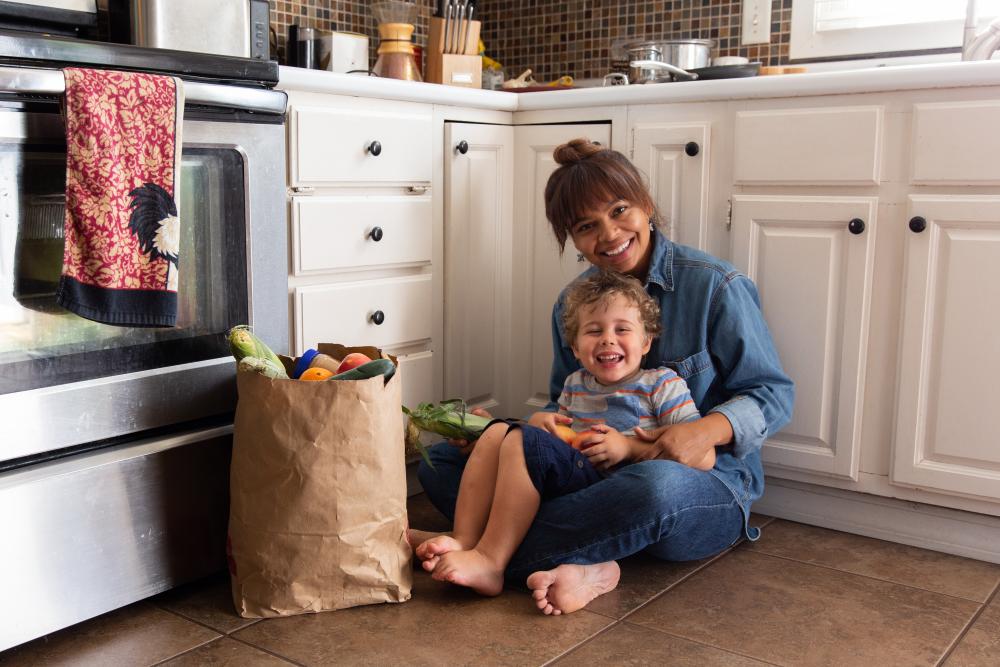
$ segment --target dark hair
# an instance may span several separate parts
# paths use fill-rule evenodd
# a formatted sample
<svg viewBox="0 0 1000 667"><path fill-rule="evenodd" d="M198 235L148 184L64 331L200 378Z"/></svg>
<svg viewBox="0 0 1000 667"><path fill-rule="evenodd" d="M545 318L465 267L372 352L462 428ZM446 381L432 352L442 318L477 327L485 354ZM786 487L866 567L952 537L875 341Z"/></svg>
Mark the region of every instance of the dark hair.
<svg viewBox="0 0 1000 667"><path fill-rule="evenodd" d="M578 138L557 147L552 154L559 166L549 177L544 194L546 215L562 251L574 224L582 217L614 200L623 199L641 207L650 213L651 218L656 218L656 206L641 175L634 165L621 153L604 147L585 138Z"/></svg>
<svg viewBox="0 0 1000 667"><path fill-rule="evenodd" d="M587 278L579 280L570 285L564 297L564 309L562 317L562 325L566 341L572 346L578 334L579 328L579 313L582 308L600 304L607 305L616 296L621 296L639 310L639 318L645 330L646 337L653 338L661 332L660 309L656 300L648 294L641 282L634 277L611 271L602 270Z"/></svg>

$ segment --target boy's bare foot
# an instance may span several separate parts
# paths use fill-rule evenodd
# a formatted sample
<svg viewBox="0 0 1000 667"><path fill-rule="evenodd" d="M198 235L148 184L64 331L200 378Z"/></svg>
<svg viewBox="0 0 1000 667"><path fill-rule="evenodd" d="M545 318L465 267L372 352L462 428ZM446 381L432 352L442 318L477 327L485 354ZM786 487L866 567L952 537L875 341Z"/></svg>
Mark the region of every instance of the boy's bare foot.
<svg viewBox="0 0 1000 667"><path fill-rule="evenodd" d="M449 534L437 534L417 545L415 553L422 562L422 567L429 572L433 572L438 564L441 555L455 551L459 551L463 549L462 544Z"/></svg>
<svg viewBox="0 0 1000 667"><path fill-rule="evenodd" d="M595 598L614 589L617 585L620 577L620 568L615 561L591 565L563 564L552 570L535 572L527 578L527 585L531 590L537 607L546 615L557 615L576 611L584 607Z"/></svg>
<svg viewBox="0 0 1000 667"><path fill-rule="evenodd" d="M414 551L422 543L430 539L440 535L447 535L448 533L433 532L416 529L408 528L406 534L406 538L409 545Z"/></svg>
<svg viewBox="0 0 1000 667"><path fill-rule="evenodd" d="M493 596L499 595L502 591L504 581L502 568L498 568L489 558L474 549L468 550L455 550L441 555L432 576L435 580L444 581L471 588L482 595Z"/></svg>

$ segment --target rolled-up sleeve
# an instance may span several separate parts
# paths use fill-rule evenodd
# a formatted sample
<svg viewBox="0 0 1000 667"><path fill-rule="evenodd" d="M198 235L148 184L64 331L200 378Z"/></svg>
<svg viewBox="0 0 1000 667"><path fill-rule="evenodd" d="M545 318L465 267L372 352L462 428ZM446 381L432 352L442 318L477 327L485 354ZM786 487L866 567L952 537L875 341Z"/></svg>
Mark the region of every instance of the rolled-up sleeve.
<svg viewBox="0 0 1000 667"><path fill-rule="evenodd" d="M765 439L777 432L790 421L794 399L794 384L782 369L778 355L762 312L756 287L750 279L740 273L731 273L714 291L709 321L709 350L720 372L725 390L732 398L714 407L709 411L724 414L731 423L734 433L734 455L741 458L761 447Z"/></svg>

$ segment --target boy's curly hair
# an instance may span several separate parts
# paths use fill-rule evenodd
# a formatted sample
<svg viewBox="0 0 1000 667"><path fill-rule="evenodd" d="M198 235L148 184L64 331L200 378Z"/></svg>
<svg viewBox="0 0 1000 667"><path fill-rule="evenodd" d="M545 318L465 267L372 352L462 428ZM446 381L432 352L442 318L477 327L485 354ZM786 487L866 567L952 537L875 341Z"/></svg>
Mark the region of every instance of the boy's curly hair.
<svg viewBox="0 0 1000 667"><path fill-rule="evenodd" d="M603 270L587 278L573 283L565 293L562 323L566 341L573 345L579 332L579 313L583 308L598 305L608 305L615 296L621 296L639 310L639 319L643 326L647 337L651 339L657 336L661 331L660 309L656 301L648 294L640 281L631 276L611 271Z"/></svg>

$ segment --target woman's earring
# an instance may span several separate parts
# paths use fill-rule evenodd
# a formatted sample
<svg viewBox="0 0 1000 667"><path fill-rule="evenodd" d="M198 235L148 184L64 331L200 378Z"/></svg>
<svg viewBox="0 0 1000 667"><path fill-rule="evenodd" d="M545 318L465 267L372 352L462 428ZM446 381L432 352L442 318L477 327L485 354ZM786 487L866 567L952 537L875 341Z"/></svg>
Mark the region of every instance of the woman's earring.
<svg viewBox="0 0 1000 667"><path fill-rule="evenodd" d="M579 263L584 261L585 257L582 253L577 253L577 262Z"/></svg>

